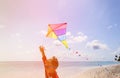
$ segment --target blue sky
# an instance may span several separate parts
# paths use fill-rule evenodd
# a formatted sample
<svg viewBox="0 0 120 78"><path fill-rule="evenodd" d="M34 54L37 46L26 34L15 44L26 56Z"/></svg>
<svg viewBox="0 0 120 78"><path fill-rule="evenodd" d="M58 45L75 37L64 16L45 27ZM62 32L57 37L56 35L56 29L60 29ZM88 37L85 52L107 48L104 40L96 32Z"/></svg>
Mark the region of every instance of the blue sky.
<svg viewBox="0 0 120 78"><path fill-rule="evenodd" d="M48 57L50 57L54 55L58 57L60 59L59 60L80 61L86 60L87 57L89 61L102 60L114 60L114 55L120 53L120 35L119 37L120 29L120 15L119 17L120 11L120 1L118 0L73 0L41 0L17 0L19 1L13 0L1 0L0 3L0 44L1 42L0 47L1 47L0 52L0 61L36 61L41 60L41 56L39 52L38 46L42 44L45 45L46 49L46 53ZM52 39L49 39L45 37L45 32L47 32L47 25L51 23L51 24L56 23L60 23L62 22L66 22L68 23L67 28L67 40L71 50L69 51L57 41ZM55 45L60 44L60 47ZM79 53L82 56L78 56ZM78 54L75 53L77 50Z"/></svg>

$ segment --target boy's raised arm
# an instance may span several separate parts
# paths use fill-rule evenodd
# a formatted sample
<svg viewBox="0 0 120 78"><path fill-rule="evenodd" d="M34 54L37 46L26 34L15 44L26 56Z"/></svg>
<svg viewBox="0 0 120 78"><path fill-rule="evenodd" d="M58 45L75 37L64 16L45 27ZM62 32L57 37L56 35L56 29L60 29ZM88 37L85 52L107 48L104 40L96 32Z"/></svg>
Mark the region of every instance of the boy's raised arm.
<svg viewBox="0 0 120 78"><path fill-rule="evenodd" d="M45 62L47 59L45 55L45 51L44 53L45 48L42 46L39 47L39 48L42 55L42 59L44 64L45 72L45 78L48 78L47 72L46 71Z"/></svg>

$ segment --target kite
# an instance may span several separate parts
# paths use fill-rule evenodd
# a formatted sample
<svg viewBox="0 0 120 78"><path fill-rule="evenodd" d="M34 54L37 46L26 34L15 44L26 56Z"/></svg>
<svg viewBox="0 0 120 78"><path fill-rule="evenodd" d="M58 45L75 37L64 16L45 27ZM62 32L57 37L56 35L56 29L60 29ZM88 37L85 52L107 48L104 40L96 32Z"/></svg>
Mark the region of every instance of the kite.
<svg viewBox="0 0 120 78"><path fill-rule="evenodd" d="M53 39L57 39L67 48L68 48L68 44L66 40L66 31L67 23L62 23L58 24L48 24L48 31L46 35L46 37L53 38Z"/></svg>

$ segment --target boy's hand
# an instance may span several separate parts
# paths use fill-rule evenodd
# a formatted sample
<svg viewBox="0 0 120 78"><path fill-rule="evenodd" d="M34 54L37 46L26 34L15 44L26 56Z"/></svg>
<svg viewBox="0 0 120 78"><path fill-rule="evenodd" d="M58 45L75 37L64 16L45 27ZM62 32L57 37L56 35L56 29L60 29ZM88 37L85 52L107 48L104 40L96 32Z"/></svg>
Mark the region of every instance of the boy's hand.
<svg viewBox="0 0 120 78"><path fill-rule="evenodd" d="M44 52L45 49L44 46L40 46L39 48L41 52Z"/></svg>

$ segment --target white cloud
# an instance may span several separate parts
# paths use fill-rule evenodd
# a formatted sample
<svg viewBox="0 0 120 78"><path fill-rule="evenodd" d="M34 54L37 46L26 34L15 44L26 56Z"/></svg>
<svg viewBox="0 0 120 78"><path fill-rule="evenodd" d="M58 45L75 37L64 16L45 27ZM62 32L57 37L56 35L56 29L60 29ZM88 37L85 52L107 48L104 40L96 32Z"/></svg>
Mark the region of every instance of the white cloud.
<svg viewBox="0 0 120 78"><path fill-rule="evenodd" d="M67 32L66 35L67 36L71 36L71 32Z"/></svg>
<svg viewBox="0 0 120 78"><path fill-rule="evenodd" d="M74 36L73 41L77 42L81 42L86 41L87 37L86 35L80 36L80 35L75 37Z"/></svg>
<svg viewBox="0 0 120 78"><path fill-rule="evenodd" d="M103 50L107 50L108 48L108 46L106 44L102 43L101 42L97 40L92 40L94 41L88 42L86 46L89 48L93 48L95 50L102 49Z"/></svg>
<svg viewBox="0 0 120 78"><path fill-rule="evenodd" d="M71 35L69 31L69 36L67 33L67 39L68 43L71 43L82 42L86 41L88 37L86 36L88 35L84 35L82 32L78 32L77 35L78 36L73 36L72 33Z"/></svg>
<svg viewBox="0 0 120 78"><path fill-rule="evenodd" d="M76 33L79 35L85 35L81 32Z"/></svg>
<svg viewBox="0 0 120 78"><path fill-rule="evenodd" d="M61 46L62 44L60 41L56 40L53 42L56 46Z"/></svg>

